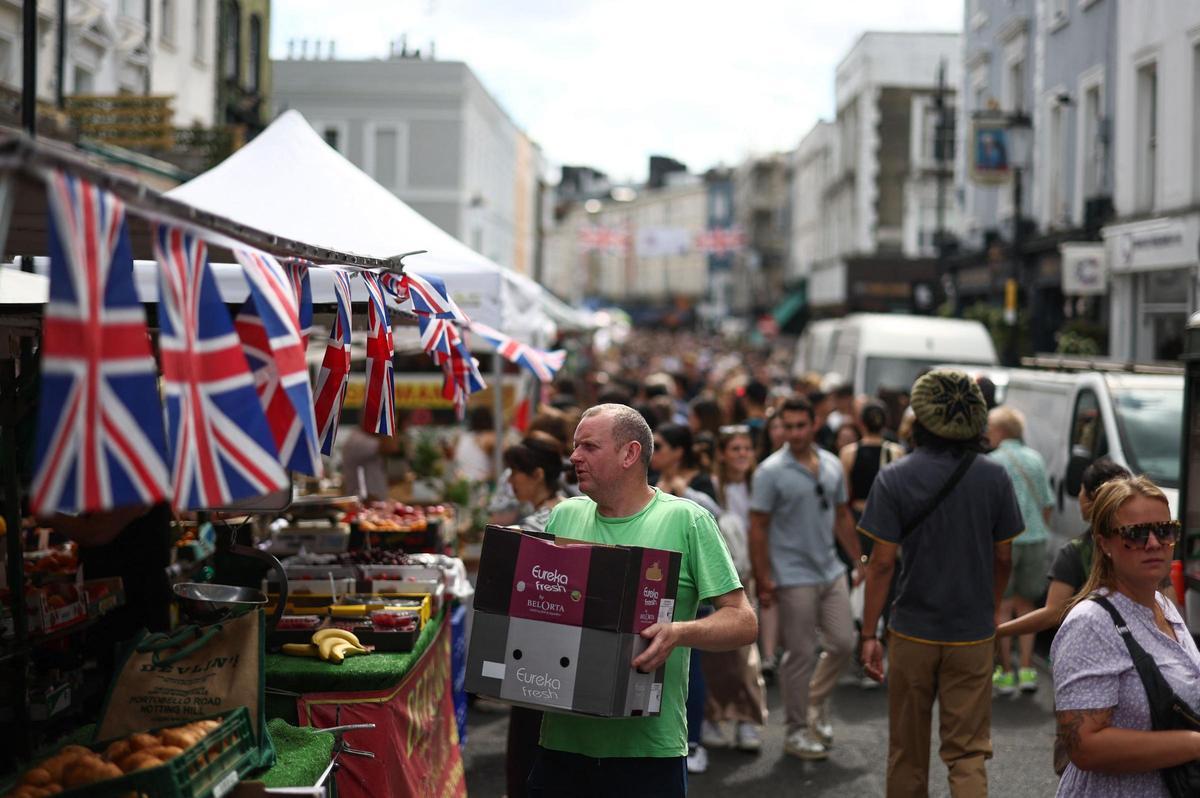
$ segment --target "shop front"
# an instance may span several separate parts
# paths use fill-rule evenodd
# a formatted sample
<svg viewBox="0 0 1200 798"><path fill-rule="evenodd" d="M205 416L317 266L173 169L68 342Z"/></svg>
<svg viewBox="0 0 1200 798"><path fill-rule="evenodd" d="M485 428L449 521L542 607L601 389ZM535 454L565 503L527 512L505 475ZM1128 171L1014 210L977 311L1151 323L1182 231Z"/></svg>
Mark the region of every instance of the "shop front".
<svg viewBox="0 0 1200 798"><path fill-rule="evenodd" d="M1200 253L1200 214L1190 214L1108 226L1102 230L1111 277L1109 296L1110 320L1110 355L1117 359L1135 361L1177 361L1182 353L1188 314L1197 308Z"/></svg>

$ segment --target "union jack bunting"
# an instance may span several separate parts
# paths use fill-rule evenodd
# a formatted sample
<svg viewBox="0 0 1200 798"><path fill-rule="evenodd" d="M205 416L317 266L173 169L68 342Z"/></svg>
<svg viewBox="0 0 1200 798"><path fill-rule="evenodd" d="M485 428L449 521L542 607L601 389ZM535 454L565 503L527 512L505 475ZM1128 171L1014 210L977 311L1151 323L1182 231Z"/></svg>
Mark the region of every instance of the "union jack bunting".
<svg viewBox="0 0 1200 798"><path fill-rule="evenodd" d="M301 335L302 346L306 349L313 325L313 302L311 285L308 270L312 263L306 260L297 258L288 258L283 260L283 264L287 270L290 281L297 300L298 318Z"/></svg>
<svg viewBox="0 0 1200 798"><path fill-rule="evenodd" d="M694 245L696 250L715 255L724 255L739 251L745 247L746 241L745 233L738 227L729 227L725 228L711 228L696 235Z"/></svg>
<svg viewBox="0 0 1200 798"><path fill-rule="evenodd" d="M278 463L276 449L234 327L208 267L205 243L177 228L160 225L155 228L155 255L159 263L160 345L166 400L168 443L172 460L173 502L178 509L194 509L226 505L235 500L263 495L284 486L288 478Z"/></svg>
<svg viewBox="0 0 1200 798"><path fill-rule="evenodd" d="M337 432L341 410L345 399L351 363L351 302L350 273L332 268L337 309L334 325L325 351L314 394L315 423L321 442L322 454L331 455Z"/></svg>
<svg viewBox="0 0 1200 798"><path fill-rule="evenodd" d="M566 354L564 350L546 351L529 346L489 326L473 321L469 328L493 345L498 353L506 359L525 368L535 375L539 381L545 383L552 382L558 370L563 366Z"/></svg>
<svg viewBox="0 0 1200 798"><path fill-rule="evenodd" d="M394 408L393 341L389 316L379 275L372 272L363 272L362 277L369 294L368 310L367 367L367 381L362 426L364 430L390 436L394 434Z"/></svg>
<svg viewBox="0 0 1200 798"><path fill-rule="evenodd" d="M50 299L44 314L35 466L32 484L32 509L37 513L94 511L128 505L153 503L165 497L168 483L162 413L156 382L157 372L147 336L144 314L134 288L132 260L123 203L114 196L78 178L56 172L46 181L49 206Z"/></svg>
<svg viewBox="0 0 1200 798"><path fill-rule="evenodd" d="M465 412L466 396L487 387L478 368L478 362L471 354L453 322L449 320L419 316L418 321L423 347L444 373L443 396L453 402L460 416Z"/></svg>
<svg viewBox="0 0 1200 798"><path fill-rule="evenodd" d="M403 275L392 273L394 272L384 272L380 274L380 282L383 287L393 298L398 305L408 301L410 297L408 284L407 284Z"/></svg>
<svg viewBox="0 0 1200 798"><path fill-rule="evenodd" d="M627 231L617 227L606 227L595 225L590 225L579 228L577 235L579 250L586 252L595 250L615 253L626 251L632 239Z"/></svg>
<svg viewBox="0 0 1200 798"><path fill-rule="evenodd" d="M412 301L414 311L418 314L434 316L443 319L453 319L462 323L468 323L469 319L450 297L443 280L438 277L421 275L409 272L403 275L403 279Z"/></svg>
<svg viewBox="0 0 1200 798"><path fill-rule="evenodd" d="M263 406L281 464L292 470L317 477L322 476L322 469L302 330L300 326L295 285L287 269L271 255L254 250L236 250L235 255L243 267L251 290L251 296L239 315L238 333L261 354L257 358L248 353L248 359L255 376L255 386Z"/></svg>

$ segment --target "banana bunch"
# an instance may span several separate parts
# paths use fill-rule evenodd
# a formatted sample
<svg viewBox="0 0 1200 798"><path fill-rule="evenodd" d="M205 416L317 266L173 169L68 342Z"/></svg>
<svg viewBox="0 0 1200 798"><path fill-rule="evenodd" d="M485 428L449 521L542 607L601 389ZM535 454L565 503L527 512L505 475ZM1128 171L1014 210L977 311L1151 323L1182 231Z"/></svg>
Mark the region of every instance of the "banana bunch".
<svg viewBox="0 0 1200 798"><path fill-rule="evenodd" d="M281 649L284 654L317 658L340 665L346 657L368 653L354 634L346 630L335 628L318 629L313 635L311 644L284 644Z"/></svg>

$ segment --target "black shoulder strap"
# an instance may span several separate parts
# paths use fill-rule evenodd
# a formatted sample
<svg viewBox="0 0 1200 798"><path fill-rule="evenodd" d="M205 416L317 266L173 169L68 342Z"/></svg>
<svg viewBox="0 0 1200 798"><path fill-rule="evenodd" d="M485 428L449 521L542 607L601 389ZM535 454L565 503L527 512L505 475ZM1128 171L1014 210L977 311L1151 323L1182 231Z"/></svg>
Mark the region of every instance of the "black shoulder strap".
<svg viewBox="0 0 1200 798"><path fill-rule="evenodd" d="M1154 660L1135 639L1122 616L1108 598L1097 593L1093 593L1088 597L1105 609L1112 618L1117 630L1125 644L1149 698L1152 704L1158 696L1171 691Z"/></svg>
<svg viewBox="0 0 1200 798"><path fill-rule="evenodd" d="M901 542L905 538L929 516L945 499L953 490L963 477L978 454L974 451L966 451L954 471L935 497L913 518L905 524L900 533Z"/></svg>

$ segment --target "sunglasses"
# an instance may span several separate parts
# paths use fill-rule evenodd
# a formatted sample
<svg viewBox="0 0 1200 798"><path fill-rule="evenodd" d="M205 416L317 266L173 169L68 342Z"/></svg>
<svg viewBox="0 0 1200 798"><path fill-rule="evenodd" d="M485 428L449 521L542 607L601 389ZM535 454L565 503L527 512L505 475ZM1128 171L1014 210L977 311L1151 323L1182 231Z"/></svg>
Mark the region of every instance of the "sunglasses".
<svg viewBox="0 0 1200 798"><path fill-rule="evenodd" d="M822 484L818 481L815 486L816 494L820 500L822 510L826 511L830 509L830 503L823 488Z"/></svg>
<svg viewBox="0 0 1200 798"><path fill-rule="evenodd" d="M1158 542L1165 546L1174 546L1181 536L1181 522L1177 520L1171 521L1145 523L1128 525L1116 528L1114 532L1120 536L1126 548L1131 549L1144 549L1148 542L1150 534L1153 533Z"/></svg>

